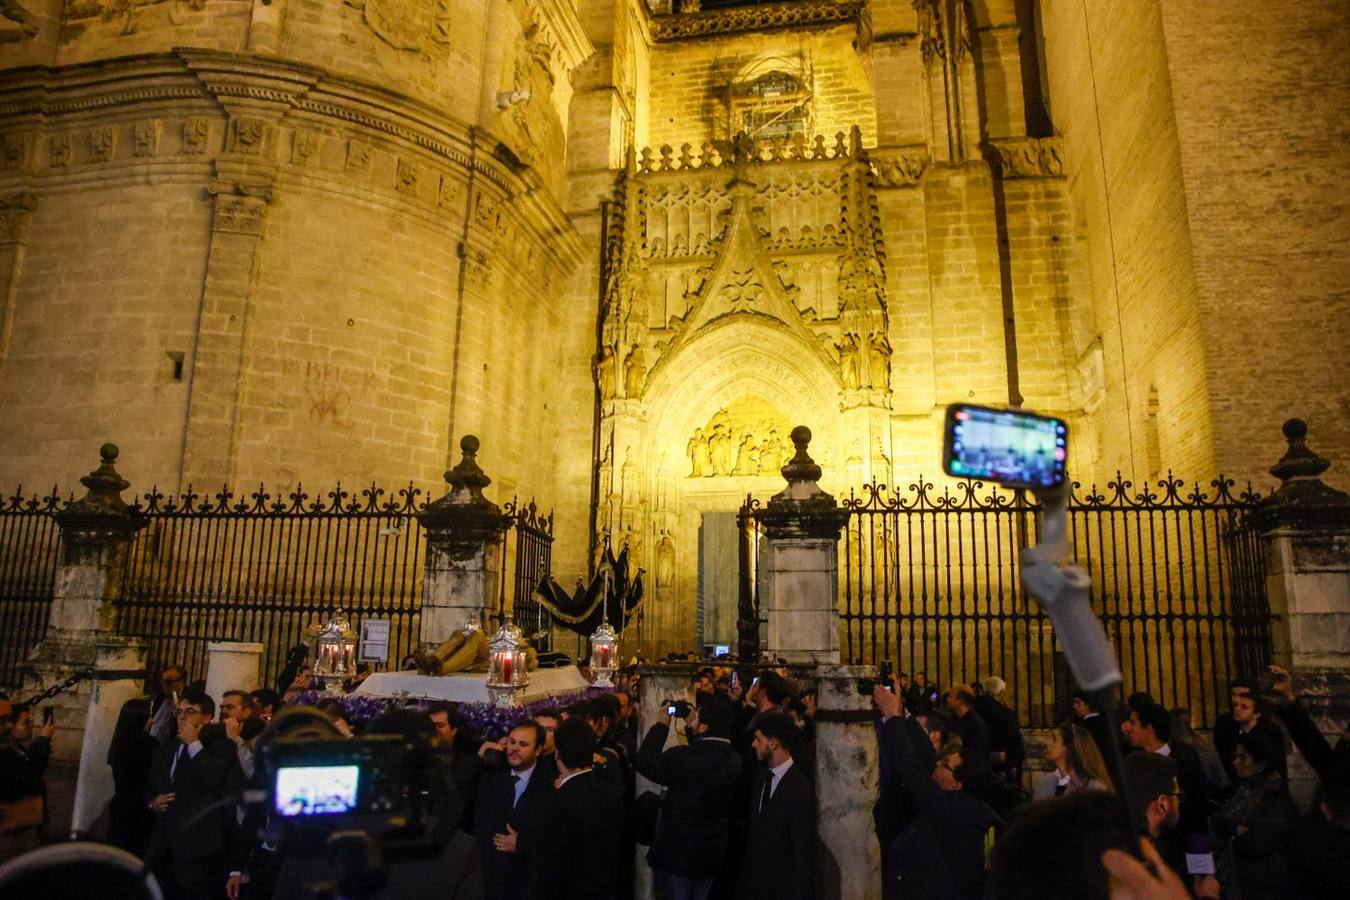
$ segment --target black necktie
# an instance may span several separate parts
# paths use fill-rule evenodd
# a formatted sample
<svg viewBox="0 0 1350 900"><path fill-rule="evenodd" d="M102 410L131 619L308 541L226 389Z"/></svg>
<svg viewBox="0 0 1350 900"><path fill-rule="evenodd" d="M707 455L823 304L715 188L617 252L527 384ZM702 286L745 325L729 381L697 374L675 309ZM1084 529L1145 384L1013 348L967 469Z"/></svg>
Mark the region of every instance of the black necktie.
<svg viewBox="0 0 1350 900"><path fill-rule="evenodd" d="M771 797L771 790L773 775L769 772L765 780L760 799L759 808L759 812L762 814L764 807Z"/></svg>
<svg viewBox="0 0 1350 900"><path fill-rule="evenodd" d="M514 807L518 801L518 796L516 790L520 781L520 776L517 774L511 774L512 794L512 806Z"/></svg>

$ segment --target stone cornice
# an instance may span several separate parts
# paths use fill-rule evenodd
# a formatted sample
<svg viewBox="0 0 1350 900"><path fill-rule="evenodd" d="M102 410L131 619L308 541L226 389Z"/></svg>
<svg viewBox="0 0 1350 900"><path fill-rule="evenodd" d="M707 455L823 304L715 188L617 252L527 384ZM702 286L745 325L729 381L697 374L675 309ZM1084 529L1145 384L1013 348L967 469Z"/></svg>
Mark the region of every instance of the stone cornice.
<svg viewBox="0 0 1350 900"><path fill-rule="evenodd" d="M812 2L784 2L691 13L651 16L651 31L655 41L669 41L746 32L806 26L824 26L855 22L864 4L858 0L812 0Z"/></svg>
<svg viewBox="0 0 1350 900"><path fill-rule="evenodd" d="M370 82L333 76L315 67L209 51L181 50L171 53L101 61L64 67L35 67L10 71L0 89L0 131L22 137L44 132L54 135L92 124L108 134L107 141L127 140L108 115L115 110L121 118L143 119L149 113L172 118L168 105L182 113L230 118L233 152L240 152L237 136L241 127L258 128L255 153L275 165L286 149L276 144L275 126L289 127L336 120L413 147L466 173L471 169L514 202L523 220L570 265L582 259L581 240L556 201L540 189L541 181L533 170L512 165L490 152L500 141L484 130ZM103 165L121 165L110 142ZM65 168L46 167L44 174L65 177ZM28 162L14 171L34 172ZM146 165L164 164L146 157Z"/></svg>

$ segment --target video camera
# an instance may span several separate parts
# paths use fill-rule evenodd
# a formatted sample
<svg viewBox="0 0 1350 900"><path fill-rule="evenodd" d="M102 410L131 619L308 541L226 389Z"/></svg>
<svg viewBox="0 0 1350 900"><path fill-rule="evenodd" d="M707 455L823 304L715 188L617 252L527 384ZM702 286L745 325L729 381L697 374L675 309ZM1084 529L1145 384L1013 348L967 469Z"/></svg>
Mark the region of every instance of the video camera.
<svg viewBox="0 0 1350 900"><path fill-rule="evenodd" d="M359 833L380 844L385 854L436 852L450 839L457 816L458 799L446 771L429 741L410 741L398 735L372 735L350 740L310 740L281 737L269 742L262 750L262 766L266 776L266 795L251 798L265 809L267 823L260 837L289 853L302 856L326 851L333 835Z"/></svg>

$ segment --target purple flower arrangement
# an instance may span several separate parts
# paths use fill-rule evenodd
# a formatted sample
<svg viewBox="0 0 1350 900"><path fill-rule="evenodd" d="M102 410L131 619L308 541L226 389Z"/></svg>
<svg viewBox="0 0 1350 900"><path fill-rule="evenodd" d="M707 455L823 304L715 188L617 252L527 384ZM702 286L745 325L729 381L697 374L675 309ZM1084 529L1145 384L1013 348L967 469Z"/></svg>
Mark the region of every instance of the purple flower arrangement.
<svg viewBox="0 0 1350 900"><path fill-rule="evenodd" d="M611 689L591 687L575 692L560 695L521 706L502 708L486 703L461 703L455 704L465 723L466 730L477 739L494 740L505 735L515 726L531 719L542 710L565 706L573 702L609 693ZM355 694L332 697L317 691L307 691L296 696L292 702L296 705L315 705L325 700L336 699L343 710L347 721L358 732L388 710L406 706L424 710L430 703L424 700L402 701L392 698L384 698Z"/></svg>

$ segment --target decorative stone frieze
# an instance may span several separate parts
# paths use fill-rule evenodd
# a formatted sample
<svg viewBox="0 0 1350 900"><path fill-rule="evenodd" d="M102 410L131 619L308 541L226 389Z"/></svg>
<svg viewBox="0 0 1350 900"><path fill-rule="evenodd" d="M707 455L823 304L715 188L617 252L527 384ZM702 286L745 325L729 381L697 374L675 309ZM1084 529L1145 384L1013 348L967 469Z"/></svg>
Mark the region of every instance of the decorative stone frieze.
<svg viewBox="0 0 1350 900"><path fill-rule="evenodd" d="M4 135L3 142L0 146L0 169L7 171L23 171L28 170L36 140L35 134L25 132L11 132Z"/></svg>
<svg viewBox="0 0 1350 900"><path fill-rule="evenodd" d="M815 25L826 26L856 21L859 12L864 4L853 0L816 0L816 2L784 2L652 17L651 25L653 37L660 42L742 32Z"/></svg>
<svg viewBox="0 0 1350 900"><path fill-rule="evenodd" d="M72 162L73 158L74 139L71 133L67 132L51 136L49 143L49 166L56 168L66 167Z"/></svg>
<svg viewBox="0 0 1350 900"><path fill-rule="evenodd" d="M343 0L347 5L361 11L366 27L381 40L395 49L416 52L425 52L442 57L448 54L453 15L451 0Z"/></svg>
<svg viewBox="0 0 1350 900"><path fill-rule="evenodd" d="M163 125L160 120L155 119L136 123L133 127L133 156L142 158L155 156L159 148Z"/></svg>
<svg viewBox="0 0 1350 900"><path fill-rule="evenodd" d="M118 136L117 127L110 125L93 128L89 133L88 139L91 162L102 163L110 161L115 154Z"/></svg>
<svg viewBox="0 0 1350 900"><path fill-rule="evenodd" d="M200 116L191 116L186 119L183 126L183 148L185 153L201 153L205 151L210 129L210 124L207 118Z"/></svg>
<svg viewBox="0 0 1350 900"><path fill-rule="evenodd" d="M916 185L922 176L930 161L930 156L926 147L917 146L910 148L868 151L875 184L879 187L906 187Z"/></svg>
<svg viewBox="0 0 1350 900"><path fill-rule="evenodd" d="M1064 173L1063 148L1061 138L1027 138L992 141L987 145L991 152L991 162L995 162L1004 178L1029 178L1062 177Z"/></svg>
<svg viewBox="0 0 1350 900"><path fill-rule="evenodd" d="M210 189L215 196L215 208L213 226L215 231L261 237L268 204L272 198L270 189L241 185L215 183Z"/></svg>
<svg viewBox="0 0 1350 900"><path fill-rule="evenodd" d="M26 241L30 222L37 203L36 195L27 192L0 197L0 243L22 242Z"/></svg>

